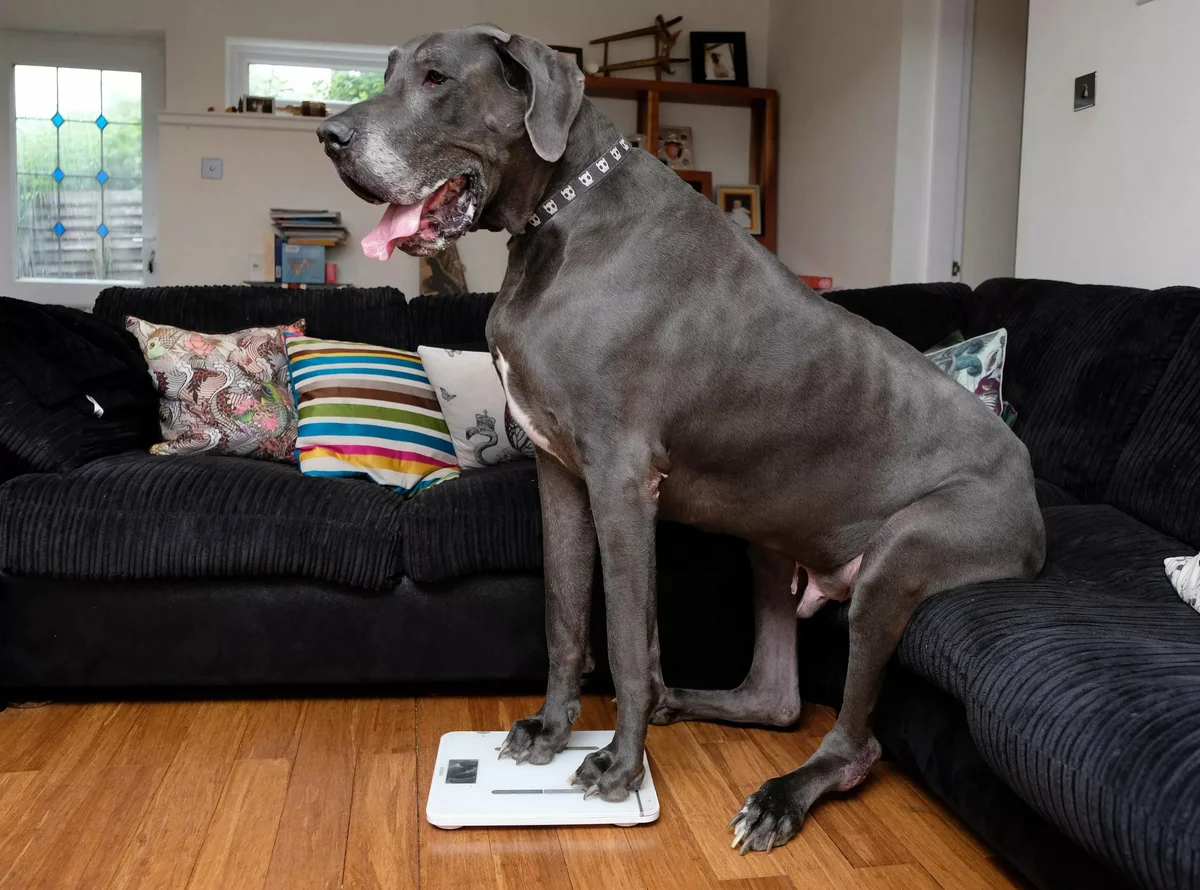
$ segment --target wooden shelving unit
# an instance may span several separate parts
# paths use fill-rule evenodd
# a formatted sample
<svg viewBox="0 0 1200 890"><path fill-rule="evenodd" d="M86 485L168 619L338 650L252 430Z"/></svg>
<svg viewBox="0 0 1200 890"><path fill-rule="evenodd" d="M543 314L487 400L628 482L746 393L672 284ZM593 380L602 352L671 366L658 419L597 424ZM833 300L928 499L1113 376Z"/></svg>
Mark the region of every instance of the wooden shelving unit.
<svg viewBox="0 0 1200 890"><path fill-rule="evenodd" d="M638 131L646 136L647 150L655 150L658 144L660 108L664 102L749 108L751 112L750 159L747 183L760 186L763 218L763 234L754 237L772 252L776 249L778 145L778 95L775 90L759 88L725 86L639 79L588 76L585 83L585 92L589 97L632 100L637 103Z"/></svg>

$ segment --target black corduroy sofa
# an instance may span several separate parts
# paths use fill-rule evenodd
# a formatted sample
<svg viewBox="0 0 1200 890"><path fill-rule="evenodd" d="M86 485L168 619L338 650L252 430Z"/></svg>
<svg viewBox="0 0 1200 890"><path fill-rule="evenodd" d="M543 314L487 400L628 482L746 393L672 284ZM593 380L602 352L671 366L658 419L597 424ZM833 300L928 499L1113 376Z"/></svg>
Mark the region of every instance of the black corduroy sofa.
<svg viewBox="0 0 1200 890"><path fill-rule="evenodd" d="M221 456L155 457L146 452L158 434L153 387L135 342L123 329L126 315L213 333L304 319L313 335L413 350L421 344L487 350L483 329L494 296L476 293L411 301L392 288L320 290L212 286L149 289L112 287L101 294L91 314L9 301L0 305L0 325L18 316L36 320L41 338L26 360L41 360L41 377L21 370L21 362L0 360L0 480L0 547L0 686L23 698L44 698L64 689L364 684L383 683L423 688L455 682L541 683L546 671L540 521L534 462L529 459L472 472L408 500L370 482L303 477L294 465ZM714 631L745 609L724 591L748 589L749 571L741 544L673 526L660 535L661 594L668 609L678 605L682 642L691 629ZM698 681L727 682L740 668L700 661L691 673ZM106 406L136 392L131 409L95 418L84 391ZM718 609L692 615L686 603L698 591L719 601ZM671 645L666 658L677 661L682 647ZM91 337L68 339L73 325ZM78 369L70 355L88 357Z"/></svg>
<svg viewBox="0 0 1200 890"><path fill-rule="evenodd" d="M836 293L830 297L926 350L956 328L969 336L1005 326L1010 334L1003 393L1019 412L1014 428L1030 448L1048 535L1048 564L1037 581L977 585L934 597L913 616L875 714L877 732L886 749L1038 887L1200 887L1200 617L1175 596L1161 560L1200 548L1200 290L1153 291L1001 279L972 290L960 285L903 286ZM85 436L61 468L14 431L13 406L22 386L0 359L0 480L0 572L0 686L28 700L88 687L400 683L421 688L452 681L540 684L545 673L540 539L535 470L528 462L472 473L405 501L366 483L304 479L291 467L229 458L150 458L134 397L112 453L96 454L105 437ZM108 338L126 314L213 331L306 318L315 334L411 348L420 345L482 346L489 296L404 300L393 290L320 293L242 287L106 291L91 323L72 319L75 349L100 351L77 375L107 398L147 377L137 358ZM665 523L659 529L659 595L664 674L670 684L729 687L741 680L750 660L749 574L743 544ZM806 699L837 704L846 666L845 606L828 608L801 626L802 693ZM595 619L594 648L603 674L603 620Z"/></svg>

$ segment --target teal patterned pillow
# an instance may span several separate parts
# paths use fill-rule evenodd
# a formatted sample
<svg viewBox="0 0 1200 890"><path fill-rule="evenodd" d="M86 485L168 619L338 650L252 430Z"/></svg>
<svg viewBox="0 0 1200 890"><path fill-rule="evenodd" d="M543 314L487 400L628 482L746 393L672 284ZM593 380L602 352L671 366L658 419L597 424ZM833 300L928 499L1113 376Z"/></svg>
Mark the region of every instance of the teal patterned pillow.
<svg viewBox="0 0 1200 890"><path fill-rule="evenodd" d="M1007 338L1007 330L1003 328L975 337L960 343L924 353L936 366L978 397L996 414L1004 418L1010 425L1017 415L1002 398L1002 384Z"/></svg>

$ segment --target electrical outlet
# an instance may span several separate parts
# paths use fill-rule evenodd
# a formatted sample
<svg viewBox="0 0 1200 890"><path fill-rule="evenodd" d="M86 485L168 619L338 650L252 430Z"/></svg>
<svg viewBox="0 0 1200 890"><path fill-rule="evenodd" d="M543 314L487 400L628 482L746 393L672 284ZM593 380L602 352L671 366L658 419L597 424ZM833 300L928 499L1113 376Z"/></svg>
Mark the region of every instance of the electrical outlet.
<svg viewBox="0 0 1200 890"><path fill-rule="evenodd" d="M1074 86L1074 110L1077 111L1092 107L1096 104L1096 71L1076 78Z"/></svg>
<svg viewBox="0 0 1200 890"><path fill-rule="evenodd" d="M223 176L223 163L222 159L216 158L202 158L201 176L205 179L220 180Z"/></svg>

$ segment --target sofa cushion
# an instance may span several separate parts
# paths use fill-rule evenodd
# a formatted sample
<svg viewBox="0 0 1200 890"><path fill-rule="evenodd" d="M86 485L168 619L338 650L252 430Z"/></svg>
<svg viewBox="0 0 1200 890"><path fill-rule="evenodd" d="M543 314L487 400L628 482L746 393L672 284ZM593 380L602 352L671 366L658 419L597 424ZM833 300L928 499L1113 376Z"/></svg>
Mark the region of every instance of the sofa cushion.
<svg viewBox="0 0 1200 890"><path fill-rule="evenodd" d="M1200 547L1200 437L1200 322L1198 318L1163 375L1149 403L1120 456L1106 500L1152 525L1191 544L1194 549ZM1200 299L1200 291L1193 291L1191 299Z"/></svg>
<svg viewBox="0 0 1200 890"><path fill-rule="evenodd" d="M1200 311L1200 301L1172 289L1153 292L1130 288L1070 284L1050 281L995 279L978 287L963 334L972 336L1003 327L1009 332L1005 371L1005 396L1018 413L1013 429L1028 446L1035 474L1064 488L1086 502L1099 502L1107 492L1117 461L1171 361Z"/></svg>
<svg viewBox="0 0 1200 890"><path fill-rule="evenodd" d="M1183 545L1107 505L1077 505L1044 510L1048 540L1047 566L1039 580L982 584L936 596L920 608L907 629L900 650L900 662L964 702L974 740L991 767L1049 821L1142 886L1164 888L1195 886L1200 879L1200 696L1200 617L1178 598L1163 573L1163 557L1187 551Z"/></svg>
<svg viewBox="0 0 1200 890"><path fill-rule="evenodd" d="M245 286L214 285L150 288L111 287L102 292L96 300L94 313L115 326L122 328L128 315L207 333L227 333L249 327L288 325L300 318L306 319L306 332L315 337L363 341L396 348L410 348L408 307L402 292L393 288L290 289L265 284Z"/></svg>
<svg viewBox="0 0 1200 890"><path fill-rule="evenodd" d="M127 454L98 460L70 473L20 476L0 487L0 571L78 580L297 575L374 589L388 588L402 577L400 518L406 502L393 492L366 482L303 477L293 465L220 456L159 457L146 454Z"/></svg>
<svg viewBox="0 0 1200 890"><path fill-rule="evenodd" d="M151 445L157 438L157 398L135 339L122 330L116 330L86 312L62 307L41 305L0 297L0 479L20 471L51 472L75 468L93 459Z"/></svg>
<svg viewBox="0 0 1200 890"><path fill-rule="evenodd" d="M486 571L529 571L542 567L541 519L535 460L522 459L499 465L464 471L461 477L429 488L409 502L409 508L400 516L403 530L403 560L407 573L417 582L430 582Z"/></svg>

